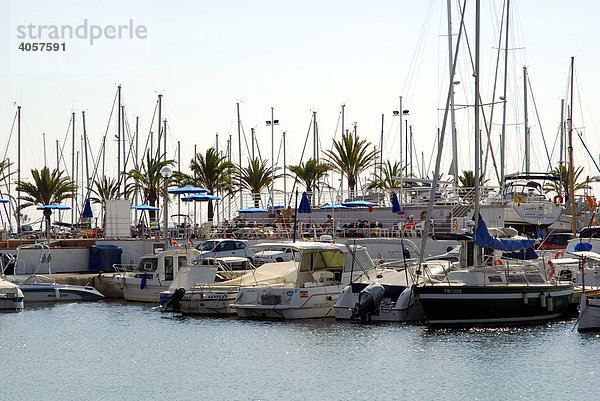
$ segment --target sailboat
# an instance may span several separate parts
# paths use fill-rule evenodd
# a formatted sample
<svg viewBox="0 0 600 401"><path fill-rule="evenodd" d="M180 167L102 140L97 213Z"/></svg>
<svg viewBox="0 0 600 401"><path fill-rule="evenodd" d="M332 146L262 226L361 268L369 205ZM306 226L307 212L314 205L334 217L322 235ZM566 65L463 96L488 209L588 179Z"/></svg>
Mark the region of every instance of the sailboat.
<svg viewBox="0 0 600 401"><path fill-rule="evenodd" d="M536 322L557 318L566 310L573 292L571 285L556 284L547 280L545 275L539 271L539 264L516 260L537 256L531 247L534 240L502 240L491 236L480 214L480 184L477 178L475 182L473 241L465 241L460 260L440 278L433 277L413 286L412 290L422 306L428 325L460 325L464 326L487 325L495 325ZM479 119L480 98L479 93L480 1L476 0L476 13L475 70L475 119L475 178L481 175L481 163ZM433 194L437 186L436 179L439 173L444 136L453 79L451 79L442 128L440 136L433 183L431 190ZM433 203L430 196L421 248L425 248ZM462 22L455 50L458 52L462 30ZM454 57L452 78L456 67L456 57ZM417 272L426 275L427 271L422 268Z"/></svg>

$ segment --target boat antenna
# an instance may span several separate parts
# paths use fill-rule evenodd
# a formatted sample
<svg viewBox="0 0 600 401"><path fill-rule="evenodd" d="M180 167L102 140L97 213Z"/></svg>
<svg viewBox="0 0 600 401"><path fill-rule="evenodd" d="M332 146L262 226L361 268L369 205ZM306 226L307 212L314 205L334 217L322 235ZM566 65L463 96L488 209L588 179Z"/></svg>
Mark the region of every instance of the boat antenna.
<svg viewBox="0 0 600 401"><path fill-rule="evenodd" d="M293 233L293 243L295 243L296 239L297 221L298 221L296 215L297 217L298 209L298 189L296 189L295 196L295 213L293 217L294 218Z"/></svg>

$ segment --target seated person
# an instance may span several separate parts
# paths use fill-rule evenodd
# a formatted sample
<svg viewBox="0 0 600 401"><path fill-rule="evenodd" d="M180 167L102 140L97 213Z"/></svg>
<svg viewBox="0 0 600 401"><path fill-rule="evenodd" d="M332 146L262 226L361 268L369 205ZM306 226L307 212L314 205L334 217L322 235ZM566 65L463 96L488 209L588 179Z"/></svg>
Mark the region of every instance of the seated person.
<svg viewBox="0 0 600 401"><path fill-rule="evenodd" d="M329 214L327 215L327 219L323 224L322 222L321 227L325 229L328 228L332 228L334 225L334 221L331 214Z"/></svg>

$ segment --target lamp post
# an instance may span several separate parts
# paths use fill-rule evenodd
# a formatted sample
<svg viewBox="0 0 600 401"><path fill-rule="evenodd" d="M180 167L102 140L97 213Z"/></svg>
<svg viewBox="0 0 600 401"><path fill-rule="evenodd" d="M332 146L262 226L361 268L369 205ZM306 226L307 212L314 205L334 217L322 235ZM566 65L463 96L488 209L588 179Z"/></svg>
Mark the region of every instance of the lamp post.
<svg viewBox="0 0 600 401"><path fill-rule="evenodd" d="M172 168L166 166L161 169L160 173L164 179L164 193L165 191L163 210L163 237L165 250L169 247L168 239L168 183L169 179L173 174Z"/></svg>
<svg viewBox="0 0 600 401"><path fill-rule="evenodd" d="M274 202L274 126L279 124L279 120L274 120L274 107L271 107L271 120L266 121L266 125L271 127L271 134L272 150L271 154L272 166L271 196L271 206L274 214L275 207Z"/></svg>

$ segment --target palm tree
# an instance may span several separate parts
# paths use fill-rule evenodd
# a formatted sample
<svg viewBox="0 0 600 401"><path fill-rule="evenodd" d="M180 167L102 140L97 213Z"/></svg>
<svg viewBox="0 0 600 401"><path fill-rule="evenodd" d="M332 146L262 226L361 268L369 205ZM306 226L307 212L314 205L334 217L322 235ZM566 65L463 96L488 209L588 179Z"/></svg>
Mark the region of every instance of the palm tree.
<svg viewBox="0 0 600 401"><path fill-rule="evenodd" d="M273 175L276 180L281 176L277 174L273 174L274 170L267 165L267 161L261 160L258 158L248 159L248 164L246 167L236 166L236 177L241 183L243 187L247 189L253 194L254 204L255 207L259 207L261 198L260 193L264 188L268 188L271 184Z"/></svg>
<svg viewBox="0 0 600 401"><path fill-rule="evenodd" d="M160 172L163 167L174 165L174 160L155 160L149 150L145 159L139 169L132 169L126 174L134 181L128 185L126 192L129 194L138 190L143 196L144 202L146 202L151 206L155 206L159 196L163 197L168 195L164 190L164 179ZM150 211L153 218L156 211Z"/></svg>
<svg viewBox="0 0 600 401"><path fill-rule="evenodd" d="M95 196L90 197L90 201L95 204L100 204L102 208L102 220L104 223L105 216L106 202L107 200L116 199L120 197L120 190L119 185L116 179L112 178L108 178L105 176L100 180L94 180L94 187L90 188L90 192Z"/></svg>
<svg viewBox="0 0 600 401"><path fill-rule="evenodd" d="M329 170L331 170L331 166L327 163L321 163L317 160L312 158L305 163L302 163L298 165L292 165L288 166L289 170L296 175L296 181L302 181L310 197L313 198L313 191L318 191L319 187L323 182L323 180L328 174Z"/></svg>
<svg viewBox="0 0 600 401"><path fill-rule="evenodd" d="M471 189L475 188L475 176L473 170L464 170L461 176L458 177L460 183L459 186L460 187L459 192L460 195L463 196L467 195ZM479 178L479 185L483 187L488 180L484 178L484 174L482 173ZM487 193L487 191L483 191L483 193Z"/></svg>
<svg viewBox="0 0 600 401"><path fill-rule="evenodd" d="M231 174L234 169L234 164L226 160L226 157L219 155L215 148L213 147L207 149L204 155L199 153L195 155L195 158L190 161L190 168L193 174L175 173L175 180L180 185L189 185L201 187L208 189L211 193L220 192L232 193L232 187ZM212 201L208 200L208 218L211 222L214 213Z"/></svg>
<svg viewBox="0 0 600 401"><path fill-rule="evenodd" d="M546 193L550 192L554 192L558 194L563 194L564 200L566 202L570 200L570 187L569 182L570 168L564 165L560 165L553 169L551 173L556 176L559 180L546 183L543 188ZM574 170L573 176L574 178L574 191L576 192L583 189L589 188L589 184L586 182L577 182L583 170L583 167L579 167Z"/></svg>
<svg viewBox="0 0 600 401"><path fill-rule="evenodd" d="M392 177L397 177L401 176L406 169L406 167L402 168L400 167L400 163L395 161L393 165L388 159L382 166L378 167L376 172L374 178L370 179L366 189L388 189L399 188L400 182ZM404 182L402 184L403 187L410 187L412 183Z"/></svg>
<svg viewBox="0 0 600 401"><path fill-rule="evenodd" d="M375 149L369 150L371 143L363 139L361 141L356 133L343 133L341 140L333 142L333 150L326 151L325 154L336 170L347 177L351 197L353 196L359 174L370 167L376 159L379 152Z"/></svg>
<svg viewBox="0 0 600 401"><path fill-rule="evenodd" d="M55 169L51 173L48 167L45 167L40 170L34 169L31 170L33 182L22 181L18 181L16 190L27 194L19 198L27 202L21 205L21 209L35 205L43 206L62 202L63 200L73 198L76 191L77 187L67 176L62 176L63 172ZM44 209L43 213L46 221L46 231L49 232L51 222L50 217L52 212L51 209Z"/></svg>

